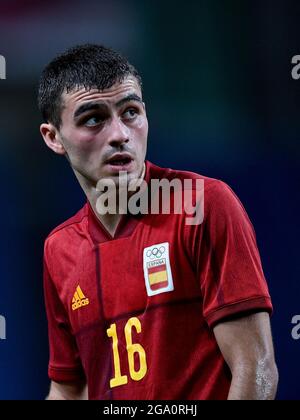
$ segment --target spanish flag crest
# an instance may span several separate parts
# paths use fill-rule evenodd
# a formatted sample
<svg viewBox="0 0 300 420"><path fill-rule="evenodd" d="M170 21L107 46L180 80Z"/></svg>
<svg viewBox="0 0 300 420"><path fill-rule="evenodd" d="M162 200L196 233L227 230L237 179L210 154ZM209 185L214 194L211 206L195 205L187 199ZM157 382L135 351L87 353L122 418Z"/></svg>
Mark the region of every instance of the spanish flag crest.
<svg viewBox="0 0 300 420"><path fill-rule="evenodd" d="M152 296L158 294L166 292L173 291L174 289L172 274L170 265L169 250L169 243L165 242L165 243L156 244L151 246L144 249L143 258L143 262L145 282L147 292L148 296Z"/></svg>

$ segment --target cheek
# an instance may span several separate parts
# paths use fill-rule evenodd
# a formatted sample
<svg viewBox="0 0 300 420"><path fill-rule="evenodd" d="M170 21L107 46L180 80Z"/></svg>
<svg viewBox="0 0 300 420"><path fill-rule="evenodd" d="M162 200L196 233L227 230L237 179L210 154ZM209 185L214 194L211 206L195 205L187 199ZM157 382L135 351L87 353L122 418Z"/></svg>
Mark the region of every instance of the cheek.
<svg viewBox="0 0 300 420"><path fill-rule="evenodd" d="M136 122L136 126L138 130L142 130L143 132L147 132L148 130L148 121L146 117L144 116L140 116L140 118L138 118Z"/></svg>
<svg viewBox="0 0 300 420"><path fill-rule="evenodd" d="M68 142L71 150L77 154L83 154L85 155L91 153L95 150L99 150L101 147L101 143L97 137L97 136L87 132L71 132L68 138L70 139Z"/></svg>
<svg viewBox="0 0 300 420"><path fill-rule="evenodd" d="M148 123L147 119L144 118L137 121L136 132L136 138L140 145L144 147L147 142L148 130Z"/></svg>

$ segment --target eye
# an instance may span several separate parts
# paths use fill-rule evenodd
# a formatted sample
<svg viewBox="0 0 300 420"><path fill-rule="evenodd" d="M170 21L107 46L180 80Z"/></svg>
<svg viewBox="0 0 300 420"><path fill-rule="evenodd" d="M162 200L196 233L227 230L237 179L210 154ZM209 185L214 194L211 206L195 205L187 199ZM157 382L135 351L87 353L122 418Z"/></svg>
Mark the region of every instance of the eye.
<svg viewBox="0 0 300 420"><path fill-rule="evenodd" d="M138 114L138 110L135 108L130 108L126 110L123 114L123 118L129 120L133 120Z"/></svg>
<svg viewBox="0 0 300 420"><path fill-rule="evenodd" d="M103 119L99 116L95 115L97 116L92 116L87 118L83 121L84 125L88 127L93 127L98 125L102 123L103 121Z"/></svg>

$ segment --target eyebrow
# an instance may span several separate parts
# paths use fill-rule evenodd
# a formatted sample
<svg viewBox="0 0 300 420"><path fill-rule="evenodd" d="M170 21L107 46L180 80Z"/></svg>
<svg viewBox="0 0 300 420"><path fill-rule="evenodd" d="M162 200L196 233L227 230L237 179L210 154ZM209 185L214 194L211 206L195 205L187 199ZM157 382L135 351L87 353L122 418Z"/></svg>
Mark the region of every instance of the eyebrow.
<svg viewBox="0 0 300 420"><path fill-rule="evenodd" d="M84 104L83 104L75 111L74 115L74 119L76 119L82 114L88 111L105 109L107 106L104 102L98 101L96 102L91 102ZM131 101L135 101L141 103L143 103L141 98L138 95L134 94L129 94L131 95L126 96L116 103L116 107L121 107L125 103Z"/></svg>

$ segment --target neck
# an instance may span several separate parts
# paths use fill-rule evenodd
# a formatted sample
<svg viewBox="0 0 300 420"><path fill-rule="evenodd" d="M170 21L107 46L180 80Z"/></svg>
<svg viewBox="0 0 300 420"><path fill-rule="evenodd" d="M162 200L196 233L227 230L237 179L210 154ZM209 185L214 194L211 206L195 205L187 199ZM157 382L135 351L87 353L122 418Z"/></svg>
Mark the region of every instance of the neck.
<svg viewBox="0 0 300 420"><path fill-rule="evenodd" d="M97 210L97 201L99 198L99 192L96 188L96 185L75 170L74 171L75 175L77 178L95 214L98 219L113 238L115 234L116 230L121 218L124 213L120 212L120 208L117 201L117 204L116 208L112 209L107 208L107 212L104 214L100 214ZM142 171L140 178L144 180L145 172L145 163L144 163ZM128 199L130 198L130 194L134 194L132 192L128 194Z"/></svg>

